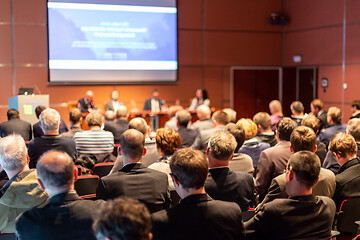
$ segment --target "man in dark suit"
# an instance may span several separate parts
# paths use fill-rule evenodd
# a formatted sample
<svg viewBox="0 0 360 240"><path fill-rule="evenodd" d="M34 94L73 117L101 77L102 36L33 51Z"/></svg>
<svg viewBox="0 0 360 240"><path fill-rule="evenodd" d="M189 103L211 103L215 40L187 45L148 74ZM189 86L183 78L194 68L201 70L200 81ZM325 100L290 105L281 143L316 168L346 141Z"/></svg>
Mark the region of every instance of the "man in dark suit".
<svg viewBox="0 0 360 240"><path fill-rule="evenodd" d="M317 117L320 121L320 131L324 128L328 126L327 117L327 112L323 109L324 105L322 101L319 99L315 99L311 102L310 106L312 114Z"/></svg>
<svg viewBox="0 0 360 240"><path fill-rule="evenodd" d="M290 197L286 199L276 199L271 202L264 205L259 209L254 217L245 223L246 235L246 239L275 239L279 240L286 239L330 239L332 225L335 214L335 204L330 198L323 196L314 196L311 191L318 180L320 169L320 160L315 154L309 151L299 151L291 156L286 167L286 190Z"/></svg>
<svg viewBox="0 0 360 240"><path fill-rule="evenodd" d="M33 132L34 138L37 138L43 136L44 134L43 130L42 130L40 121L39 121L33 125ZM68 129L65 122L61 119L60 120L61 123L59 129L59 134L60 134L64 133L68 131ZM42 105L38 105L35 109L35 114L38 119L42 111L46 109L46 107Z"/></svg>
<svg viewBox="0 0 360 240"><path fill-rule="evenodd" d="M335 192L333 198L339 211L341 203L347 198L360 197L360 159L356 156L357 152L357 145L354 138L350 134L342 133L338 133L332 139L329 146L329 150L334 154L336 159L341 167L340 168L336 177L336 187Z"/></svg>
<svg viewBox="0 0 360 240"><path fill-rule="evenodd" d="M198 133L196 130L188 128L189 121L191 120L191 115L188 111L184 110L181 110L176 113L176 120L178 128L178 130L177 130L181 137L182 141L181 146L184 147L190 147L193 143Z"/></svg>
<svg viewBox="0 0 360 240"><path fill-rule="evenodd" d="M252 205L254 198L254 183L253 179L249 174L241 172L234 172L229 169L228 165L234 154L234 151L237 145L235 138L230 132L224 130L222 131L218 131L213 134L209 141L209 145L206 152L209 163L209 174L205 184L205 191L214 199L237 203L243 212L248 210Z"/></svg>
<svg viewBox="0 0 360 240"><path fill-rule="evenodd" d="M160 112L162 108L165 104L165 102L164 100L159 98L159 92L157 88L154 88L152 91L152 97L146 100L143 109L143 111Z"/></svg>
<svg viewBox="0 0 360 240"><path fill-rule="evenodd" d="M112 132L114 136L114 143L117 144L119 143L120 137L122 133L128 129L129 122L128 121L129 114L127 109L126 107L122 105L117 109L116 116L117 120L116 122L112 121L105 121L104 130Z"/></svg>
<svg viewBox="0 0 360 240"><path fill-rule="evenodd" d="M96 193L98 199L112 199L121 196L131 197L144 203L148 208L150 212L158 211L167 208L170 203L170 194L168 188L168 178L166 174L146 167L141 164L141 158L146 152L146 148L144 148L145 139L142 133L134 129L129 129L122 134L120 138L120 143L119 152L122 156L124 167L120 170L107 176L101 178Z"/></svg>
<svg viewBox="0 0 360 240"><path fill-rule="evenodd" d="M85 97L78 100L77 107L78 108L79 108L82 113L87 113L92 111L96 109L95 106L93 99L94 97L94 93L91 91L87 91Z"/></svg>
<svg viewBox="0 0 360 240"><path fill-rule="evenodd" d="M74 189L74 181L76 181L78 171L74 166L73 160L65 152L50 151L41 158L37 166L39 186L50 195L49 203L42 208L34 208L26 212L17 220L16 227L17 234L20 240L35 239L39 240L76 239L91 239L96 240L92 228L92 223L97 216L99 208L105 203L102 201L81 200Z"/></svg>
<svg viewBox="0 0 360 240"><path fill-rule="evenodd" d="M204 154L199 151L188 148L179 149L171 158L170 163L171 174L176 191L182 200L176 207L154 213L152 216L154 239L162 240L163 239L171 239L178 240L182 239L193 240L203 239L212 240L243 239L243 231L244 231L240 207L236 203L214 200L206 194L204 184L208 174L208 162Z"/></svg>
<svg viewBox="0 0 360 240"><path fill-rule="evenodd" d="M112 90L111 97L111 101L107 102L105 106L105 111L112 111L116 113L119 107L123 105L122 103L118 101L119 94L118 91L114 90L113 92Z"/></svg>
<svg viewBox="0 0 360 240"><path fill-rule="evenodd" d="M26 141L30 141L32 138L32 129L31 124L27 122L20 119L20 116L18 110L14 109L10 109L7 111L7 115L8 121L4 122L0 124L0 133L2 138L14 133L16 133L22 136L25 142Z"/></svg>
<svg viewBox="0 0 360 240"><path fill-rule="evenodd" d="M351 105L352 117L351 115L350 119L356 118L360 118L360 100L354 100L355 101L352 101Z"/></svg>

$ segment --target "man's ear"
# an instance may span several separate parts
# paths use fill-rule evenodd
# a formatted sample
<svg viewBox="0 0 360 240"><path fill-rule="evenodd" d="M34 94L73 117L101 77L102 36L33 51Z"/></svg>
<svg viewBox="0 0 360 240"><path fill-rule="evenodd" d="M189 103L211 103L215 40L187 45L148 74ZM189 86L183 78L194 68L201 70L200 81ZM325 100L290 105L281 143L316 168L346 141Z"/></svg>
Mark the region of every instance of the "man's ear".
<svg viewBox="0 0 360 240"><path fill-rule="evenodd" d="M293 154L294 151L290 142L290 150Z"/></svg>
<svg viewBox="0 0 360 240"><path fill-rule="evenodd" d="M45 187L42 181L38 178L37 181L38 179L38 183L40 187L43 191L45 191Z"/></svg>
<svg viewBox="0 0 360 240"><path fill-rule="evenodd" d="M232 160L234 156L234 153L233 153L230 159L228 160Z"/></svg>
<svg viewBox="0 0 360 240"><path fill-rule="evenodd" d="M75 166L74 168L74 182L76 182L78 178L78 170Z"/></svg>
<svg viewBox="0 0 360 240"><path fill-rule="evenodd" d="M147 149L148 148L144 147L143 154L144 157L146 155Z"/></svg>
<svg viewBox="0 0 360 240"><path fill-rule="evenodd" d="M317 145L315 145L313 152L314 154L317 150Z"/></svg>
<svg viewBox="0 0 360 240"><path fill-rule="evenodd" d="M289 167L291 168L287 171L289 171L288 176L290 181L295 177L294 172L292 169L292 167Z"/></svg>
<svg viewBox="0 0 360 240"><path fill-rule="evenodd" d="M119 156L121 156L121 148L119 144L117 151Z"/></svg>
<svg viewBox="0 0 360 240"><path fill-rule="evenodd" d="M210 148L208 146L206 150L206 154L208 157L210 150Z"/></svg>

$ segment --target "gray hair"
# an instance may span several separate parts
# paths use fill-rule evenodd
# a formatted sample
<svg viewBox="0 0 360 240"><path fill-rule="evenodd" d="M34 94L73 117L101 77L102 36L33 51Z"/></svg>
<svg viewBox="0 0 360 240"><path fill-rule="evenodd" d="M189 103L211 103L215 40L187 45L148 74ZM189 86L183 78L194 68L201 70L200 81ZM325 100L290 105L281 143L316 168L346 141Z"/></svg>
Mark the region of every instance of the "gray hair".
<svg viewBox="0 0 360 240"><path fill-rule="evenodd" d="M211 137L209 141L210 154L216 159L218 160L222 160L229 161L232 156L237 145L237 143L234 136L229 132L225 130L220 130L222 131L216 131Z"/></svg>
<svg viewBox="0 0 360 240"><path fill-rule="evenodd" d="M177 120L180 126L187 127L188 124L191 119L191 115L188 111L184 110L181 110L177 112L176 115Z"/></svg>
<svg viewBox="0 0 360 240"><path fill-rule="evenodd" d="M60 122L60 115L55 109L47 108L40 114L39 118L41 125L42 128L45 133L47 132L58 131Z"/></svg>
<svg viewBox="0 0 360 240"><path fill-rule="evenodd" d="M17 134L12 134L0 140L0 163L2 167L6 170L11 170L9 171L23 169L24 167L27 163L27 150L24 139L19 135Z"/></svg>
<svg viewBox="0 0 360 240"><path fill-rule="evenodd" d="M360 140L360 119L358 118L353 118L348 121L346 132L347 130L347 134L348 133L354 137L355 141L359 142Z"/></svg>
<svg viewBox="0 0 360 240"><path fill-rule="evenodd" d="M230 108L226 108L222 110L226 113L227 113L230 118L230 122L235 123L236 123L236 119L237 113L236 111Z"/></svg>

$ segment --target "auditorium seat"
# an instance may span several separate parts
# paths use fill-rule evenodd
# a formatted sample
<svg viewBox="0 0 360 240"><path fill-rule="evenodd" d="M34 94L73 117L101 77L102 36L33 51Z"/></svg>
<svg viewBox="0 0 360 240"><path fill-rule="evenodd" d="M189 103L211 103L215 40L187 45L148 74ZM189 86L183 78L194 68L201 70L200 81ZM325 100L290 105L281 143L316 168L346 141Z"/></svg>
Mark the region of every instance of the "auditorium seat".
<svg viewBox="0 0 360 240"><path fill-rule="evenodd" d="M114 165L114 162L105 162L103 163L99 163L94 165L93 171L93 175L96 175L100 177L100 178L109 174Z"/></svg>
<svg viewBox="0 0 360 240"><path fill-rule="evenodd" d="M336 222L336 230L340 232L340 236L336 238L339 239L351 239L355 237L357 233L358 227L358 226L355 222L359 220L360 220L360 198L348 198L343 201L337 214L335 224Z"/></svg>
<svg viewBox="0 0 360 240"><path fill-rule="evenodd" d="M99 180L99 176L95 175L81 175L83 176L79 176L75 183L75 189L78 195L82 198L91 199L95 199L96 197L96 191L98 184Z"/></svg>

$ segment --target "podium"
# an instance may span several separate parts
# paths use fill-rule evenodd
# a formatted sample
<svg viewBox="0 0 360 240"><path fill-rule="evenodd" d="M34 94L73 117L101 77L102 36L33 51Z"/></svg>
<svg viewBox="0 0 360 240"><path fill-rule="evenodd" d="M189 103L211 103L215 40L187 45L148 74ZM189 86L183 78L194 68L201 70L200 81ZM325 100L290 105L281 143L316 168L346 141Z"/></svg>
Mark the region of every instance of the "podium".
<svg viewBox="0 0 360 240"><path fill-rule="evenodd" d="M8 105L9 105L9 109L13 108L18 110L20 114L20 118L23 120L28 122L32 124L32 125L39 121L37 118L34 109L39 105L43 105L48 108L49 106L49 95L20 95L13 97L9 98Z"/></svg>

